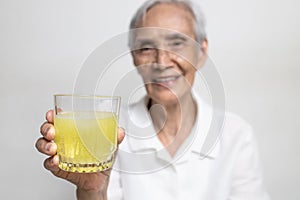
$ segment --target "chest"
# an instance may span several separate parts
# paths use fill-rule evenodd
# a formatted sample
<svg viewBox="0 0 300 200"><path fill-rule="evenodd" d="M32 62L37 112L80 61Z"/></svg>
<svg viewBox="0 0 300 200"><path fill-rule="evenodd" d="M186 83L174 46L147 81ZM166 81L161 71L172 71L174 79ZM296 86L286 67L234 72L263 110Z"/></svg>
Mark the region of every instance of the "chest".
<svg viewBox="0 0 300 200"><path fill-rule="evenodd" d="M220 169L220 164L218 160L205 159L201 159L195 155L192 155L188 160L180 159L154 172L148 172L136 174L122 174L121 178L124 197L124 200L151 200L155 199L158 200L178 200L187 199L192 200L207 199L209 195L217 190L219 194L223 193L225 197L229 190L229 188L221 187L224 186L226 181L230 181L228 176L226 175L225 171L221 172Z"/></svg>

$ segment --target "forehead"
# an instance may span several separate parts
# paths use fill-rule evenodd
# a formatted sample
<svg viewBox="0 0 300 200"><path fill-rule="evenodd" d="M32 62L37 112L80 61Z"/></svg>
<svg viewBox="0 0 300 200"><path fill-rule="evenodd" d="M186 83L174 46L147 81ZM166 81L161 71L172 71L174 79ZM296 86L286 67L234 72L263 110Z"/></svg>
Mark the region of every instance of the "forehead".
<svg viewBox="0 0 300 200"><path fill-rule="evenodd" d="M184 6L179 4L163 3L159 3L148 10L144 17L138 24L137 28L143 28L154 27L159 28L162 30L164 29L173 30L174 32L181 33L194 39L195 39L194 26L194 18L190 11Z"/></svg>

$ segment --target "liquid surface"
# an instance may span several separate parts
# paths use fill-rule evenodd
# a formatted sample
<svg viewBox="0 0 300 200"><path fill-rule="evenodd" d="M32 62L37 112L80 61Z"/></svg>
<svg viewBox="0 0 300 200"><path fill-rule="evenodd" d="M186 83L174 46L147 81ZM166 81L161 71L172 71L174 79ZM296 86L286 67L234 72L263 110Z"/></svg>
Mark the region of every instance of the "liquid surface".
<svg viewBox="0 0 300 200"><path fill-rule="evenodd" d="M75 172L92 172L101 171L111 167L113 160L113 155L117 146L117 118L113 113L105 112L62 112L55 116L54 124L56 132L55 137L55 141L57 145L57 150L60 160L59 167L64 170Z"/></svg>

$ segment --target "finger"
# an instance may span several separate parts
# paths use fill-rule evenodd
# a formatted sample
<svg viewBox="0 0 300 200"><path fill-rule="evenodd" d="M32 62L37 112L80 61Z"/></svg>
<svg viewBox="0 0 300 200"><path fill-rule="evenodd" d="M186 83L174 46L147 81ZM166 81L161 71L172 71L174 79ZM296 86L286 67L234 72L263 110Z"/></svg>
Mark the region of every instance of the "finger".
<svg viewBox="0 0 300 200"><path fill-rule="evenodd" d="M54 142L50 142L46 140L47 139L41 137L41 138L38 139L35 145L36 145L37 150L42 153L47 155L51 156L55 155L57 150L57 146Z"/></svg>
<svg viewBox="0 0 300 200"><path fill-rule="evenodd" d="M45 137L44 138L50 141L54 139L55 135L55 130L53 124L46 122L45 123L44 122L40 128L40 130L41 134Z"/></svg>
<svg viewBox="0 0 300 200"><path fill-rule="evenodd" d="M55 174L55 173L59 171L59 167L58 166L59 162L59 158L58 155L53 155L55 156L50 157L46 159L45 159L44 163L44 167L48 170L49 170L53 173Z"/></svg>
<svg viewBox="0 0 300 200"><path fill-rule="evenodd" d="M123 128L119 128L118 131L118 144L120 144L123 140L125 136L125 130Z"/></svg>
<svg viewBox="0 0 300 200"><path fill-rule="evenodd" d="M46 114L46 119L48 122L53 124L54 122L54 110L49 110Z"/></svg>

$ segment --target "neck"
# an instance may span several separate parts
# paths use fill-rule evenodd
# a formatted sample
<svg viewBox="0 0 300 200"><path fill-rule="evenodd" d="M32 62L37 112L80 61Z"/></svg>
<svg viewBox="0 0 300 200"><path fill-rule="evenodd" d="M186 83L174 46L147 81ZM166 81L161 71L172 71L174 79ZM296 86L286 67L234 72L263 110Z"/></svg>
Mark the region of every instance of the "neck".
<svg viewBox="0 0 300 200"><path fill-rule="evenodd" d="M174 143L175 138L177 140L178 144L175 149L176 149L190 133L194 124L196 118L197 108L196 104L191 94L189 94L186 96L181 98L175 103L164 105L162 105L155 101L151 100L151 104L152 106L150 110L150 114L153 122L154 128L156 129L159 138L164 145L164 146L168 146L169 144Z"/></svg>

